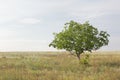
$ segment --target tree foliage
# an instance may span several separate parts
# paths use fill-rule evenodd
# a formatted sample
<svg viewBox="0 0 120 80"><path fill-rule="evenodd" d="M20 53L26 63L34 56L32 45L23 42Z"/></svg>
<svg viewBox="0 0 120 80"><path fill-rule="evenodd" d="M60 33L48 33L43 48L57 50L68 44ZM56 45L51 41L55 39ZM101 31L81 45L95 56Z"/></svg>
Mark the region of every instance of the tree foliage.
<svg viewBox="0 0 120 80"><path fill-rule="evenodd" d="M90 51L95 50L96 50L103 46L108 45L109 41L108 38L110 35L105 31L97 31L99 30L88 23L90 22L86 22L82 24L74 21L70 21L70 22L65 24L64 28L61 32L57 33L54 33L55 36L53 41L49 44L49 46L53 46L55 48L60 49L64 49L71 52L71 51L75 53L76 53L77 56L80 60L80 54L81 54L86 51L92 52Z"/></svg>

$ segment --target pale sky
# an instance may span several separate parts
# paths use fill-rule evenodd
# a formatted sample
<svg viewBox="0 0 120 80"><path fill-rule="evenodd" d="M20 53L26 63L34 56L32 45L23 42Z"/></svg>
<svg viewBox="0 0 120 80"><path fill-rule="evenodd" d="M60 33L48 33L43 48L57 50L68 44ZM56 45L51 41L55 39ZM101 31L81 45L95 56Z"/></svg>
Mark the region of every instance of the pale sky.
<svg viewBox="0 0 120 80"><path fill-rule="evenodd" d="M62 30L65 23L71 21L69 20L73 20L82 23L86 21L89 21L92 25L96 27L100 30L104 30L108 32L111 36L109 45L100 49L101 50L120 50L120 0L0 0L0 51L45 51L56 50L56 49L47 47L52 40L53 38L54 37L52 33L54 32L58 32Z"/></svg>

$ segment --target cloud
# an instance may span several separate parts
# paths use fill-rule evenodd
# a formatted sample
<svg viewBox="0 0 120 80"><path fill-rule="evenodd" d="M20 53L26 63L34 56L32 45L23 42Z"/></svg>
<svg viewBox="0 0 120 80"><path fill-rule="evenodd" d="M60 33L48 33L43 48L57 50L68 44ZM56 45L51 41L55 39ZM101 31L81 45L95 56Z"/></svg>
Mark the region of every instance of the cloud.
<svg viewBox="0 0 120 80"><path fill-rule="evenodd" d="M120 0L0 0L0 40L3 40L3 42L0 42L2 44L0 47L5 49L6 51L7 49L12 50L20 50L21 46L23 51L24 50L28 48L29 48L32 50L38 50L44 46L44 50L46 46L46 50L48 46L46 43L43 45L44 42L41 42L41 39L50 40L52 40L53 36L52 33L60 31L63 27L65 22L72 20L83 22L87 20L90 20L91 23L97 27L103 30L105 30L109 31L112 35L113 36L112 39L115 36L119 37L120 36L119 29L120 24L119 23L120 19L118 16L120 15L113 15L116 14L120 14L120 10L119 6ZM113 46L120 47L118 46L117 45L118 41L111 39L112 44L115 42L117 43ZM13 42L5 41L4 43L4 40L13 40ZM34 41L28 41L31 40L40 40L40 42ZM19 41L14 41L16 40L21 40ZM22 40L27 40L25 41L20 41ZM112 47L112 45L110 45L111 49ZM9 46L9 48L8 47L6 46ZM12 49L10 49L11 48L12 46Z"/></svg>
<svg viewBox="0 0 120 80"><path fill-rule="evenodd" d="M76 17L85 18L85 19L88 18L95 18L100 16L109 14L120 13L120 10L119 5L120 1L118 0L103 0L97 1L91 0L93 1L88 2L90 1L81 1L78 3L72 4L75 6L71 7L70 8L71 13L68 13L71 15L75 17L76 15Z"/></svg>
<svg viewBox="0 0 120 80"><path fill-rule="evenodd" d="M15 34L16 36L16 31L7 29L5 28L0 28L0 40L8 40L14 38Z"/></svg>
<svg viewBox="0 0 120 80"><path fill-rule="evenodd" d="M51 50L55 51L57 49L51 48L48 46L50 42L49 42L45 40L0 40L0 45L1 43L0 47L2 47L0 49L3 51L51 51Z"/></svg>
<svg viewBox="0 0 120 80"><path fill-rule="evenodd" d="M19 22L22 24L35 24L40 23L42 22L38 19L32 18L23 18L25 19L21 19Z"/></svg>

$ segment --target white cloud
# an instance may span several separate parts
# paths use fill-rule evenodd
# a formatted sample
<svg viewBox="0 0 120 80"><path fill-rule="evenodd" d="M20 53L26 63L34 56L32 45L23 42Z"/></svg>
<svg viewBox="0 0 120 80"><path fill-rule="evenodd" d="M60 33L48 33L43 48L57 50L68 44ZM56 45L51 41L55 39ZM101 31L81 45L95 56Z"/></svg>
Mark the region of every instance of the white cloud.
<svg viewBox="0 0 120 80"><path fill-rule="evenodd" d="M49 51L53 50L57 50L53 48L51 48L47 45L49 45L49 42L45 40L0 40L0 45L1 43L0 48L0 50L5 51L48 51L51 50Z"/></svg>
<svg viewBox="0 0 120 80"><path fill-rule="evenodd" d="M3 28L5 29L1 28L0 29L0 40L8 40L14 38L15 34L16 36L16 31L7 29Z"/></svg>
<svg viewBox="0 0 120 80"><path fill-rule="evenodd" d="M35 24L40 23L42 22L38 19L32 18L23 18L25 19L21 19L19 22L22 24Z"/></svg>
<svg viewBox="0 0 120 80"><path fill-rule="evenodd" d="M71 12L69 13L73 16L76 16L82 18L95 18L103 15L112 14L118 12L116 13L120 13L120 10L119 5L120 1L118 0L101 0L103 1L99 0L101 1L93 1L89 2L83 1L84 2L81 1L80 5L79 3L77 4L76 2L72 8L70 7ZM76 4L78 5L75 5Z"/></svg>
<svg viewBox="0 0 120 80"><path fill-rule="evenodd" d="M54 32L61 30L63 25L66 22L64 21L75 20L81 19L79 21L91 20L96 26L101 26L101 23L103 27L109 24L109 26L105 28L107 29L111 29L111 34L113 34L120 29L116 28L113 29L114 25L112 25L111 27L110 23L114 24L118 21L119 24L119 18L118 20L113 20L113 18L112 17L106 20L103 17L101 20L101 16L107 15L110 14L120 13L120 7L119 9L120 0L0 0L0 40L4 40L2 41L0 41L1 46L0 44L1 49L6 50L28 50L28 48L32 50L39 50L44 48L44 50L47 49L49 50L48 45L45 43L40 40L43 39L49 40L51 39L49 39L52 33L52 30ZM119 44L119 41L114 41L116 40L111 39L111 46L110 44L111 49L114 42L116 42L114 46L118 47L119 50L119 46L116 44ZM41 41L30 41L26 39L35 40L39 40ZM120 26L118 23L114 26ZM3 41L5 40L14 40L12 41ZM102 31L103 30L106 29L101 27ZM117 36L120 35L118 32ZM19 41L14 41L16 40L21 40ZM22 40L27 40L25 41L20 41ZM95 18L95 20L92 19ZM33 24L38 24L36 25ZM33 26L35 27L30 27ZM42 26L44 27L39 27ZM110 27L112 28L107 28Z"/></svg>

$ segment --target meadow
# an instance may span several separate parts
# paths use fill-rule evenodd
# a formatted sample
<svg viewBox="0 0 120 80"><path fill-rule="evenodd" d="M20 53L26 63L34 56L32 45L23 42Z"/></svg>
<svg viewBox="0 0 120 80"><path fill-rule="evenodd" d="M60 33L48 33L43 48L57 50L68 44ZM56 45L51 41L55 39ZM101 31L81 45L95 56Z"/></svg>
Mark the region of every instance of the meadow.
<svg viewBox="0 0 120 80"><path fill-rule="evenodd" d="M92 52L94 53L90 54L89 65L84 65L79 63L78 59L74 56L66 52L0 52L0 80L120 80L120 52L118 51L112 51L110 52ZM82 57L86 56L83 53Z"/></svg>

